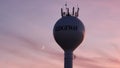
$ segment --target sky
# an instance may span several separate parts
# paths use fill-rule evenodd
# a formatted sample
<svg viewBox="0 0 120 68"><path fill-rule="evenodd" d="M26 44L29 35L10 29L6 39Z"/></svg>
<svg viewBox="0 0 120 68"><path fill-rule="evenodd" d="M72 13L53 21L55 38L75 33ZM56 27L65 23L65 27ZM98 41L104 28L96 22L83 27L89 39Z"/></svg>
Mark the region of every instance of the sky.
<svg viewBox="0 0 120 68"><path fill-rule="evenodd" d="M73 68L120 68L120 53L119 55L120 49L120 30L119 32L120 24L120 7L119 9L120 4L120 0L0 0L0 68L63 68L64 66L64 52L58 45L55 41L53 35L53 27L57 20L61 18L60 9L65 7L64 6L64 5L67 1L69 9L72 9L73 6L81 8L80 9L79 16L78 18L82 21L85 26L85 36L84 40L80 45L74 52L75 57L73 61Z"/></svg>

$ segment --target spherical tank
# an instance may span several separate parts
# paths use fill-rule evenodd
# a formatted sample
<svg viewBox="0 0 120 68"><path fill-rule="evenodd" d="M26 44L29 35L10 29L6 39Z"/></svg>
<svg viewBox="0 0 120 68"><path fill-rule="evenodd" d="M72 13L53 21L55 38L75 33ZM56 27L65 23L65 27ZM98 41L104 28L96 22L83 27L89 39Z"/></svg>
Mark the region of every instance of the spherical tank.
<svg viewBox="0 0 120 68"><path fill-rule="evenodd" d="M53 32L54 37L56 41L64 51L69 50L73 50L71 51L76 50L74 49L78 47L77 46L83 41L85 30L83 23L76 17L72 16L65 16L63 17L57 21L54 27Z"/></svg>

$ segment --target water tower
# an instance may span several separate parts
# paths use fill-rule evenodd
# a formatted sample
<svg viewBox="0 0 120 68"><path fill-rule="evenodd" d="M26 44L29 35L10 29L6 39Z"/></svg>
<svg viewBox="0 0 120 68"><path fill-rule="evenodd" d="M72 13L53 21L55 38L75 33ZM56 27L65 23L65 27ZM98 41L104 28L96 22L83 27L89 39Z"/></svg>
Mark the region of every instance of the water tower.
<svg viewBox="0 0 120 68"><path fill-rule="evenodd" d="M72 13L69 12L69 8L66 7L66 11L67 10L65 13L61 7L61 16L62 16L56 23L54 27L53 32L54 38L55 40L64 51L64 68L72 68L73 53L74 50L80 45L84 38L85 29L83 24L79 18L78 20L79 13L79 9L78 7L76 12L73 6L73 8Z"/></svg>

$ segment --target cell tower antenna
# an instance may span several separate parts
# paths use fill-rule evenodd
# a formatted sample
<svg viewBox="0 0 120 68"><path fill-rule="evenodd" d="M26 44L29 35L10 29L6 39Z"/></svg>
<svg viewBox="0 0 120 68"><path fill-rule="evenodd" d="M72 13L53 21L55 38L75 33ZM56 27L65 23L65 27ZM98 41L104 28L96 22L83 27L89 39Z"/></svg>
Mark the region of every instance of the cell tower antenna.
<svg viewBox="0 0 120 68"><path fill-rule="evenodd" d="M79 8L77 3L77 18L79 15Z"/></svg>
<svg viewBox="0 0 120 68"><path fill-rule="evenodd" d="M68 9L67 1L65 4L66 12L67 10L66 15L66 16L70 16L69 7Z"/></svg>
<svg viewBox="0 0 120 68"><path fill-rule="evenodd" d="M74 10L75 10L73 6L72 16L74 16Z"/></svg>
<svg viewBox="0 0 120 68"><path fill-rule="evenodd" d="M77 8L77 13L76 17L80 16L79 15L79 8Z"/></svg>
<svg viewBox="0 0 120 68"><path fill-rule="evenodd" d="M77 10L75 12L75 7L72 8L72 12L70 13L67 2L65 4L65 11L62 7L61 10L61 16L63 17L67 16L71 16L78 17L79 15L79 8L77 3Z"/></svg>

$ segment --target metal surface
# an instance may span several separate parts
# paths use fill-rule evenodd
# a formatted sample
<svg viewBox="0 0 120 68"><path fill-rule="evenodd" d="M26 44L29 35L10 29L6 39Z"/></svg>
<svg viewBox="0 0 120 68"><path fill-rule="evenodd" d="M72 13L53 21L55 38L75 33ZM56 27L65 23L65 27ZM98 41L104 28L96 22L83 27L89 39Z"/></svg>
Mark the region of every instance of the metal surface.
<svg viewBox="0 0 120 68"><path fill-rule="evenodd" d="M73 49L77 48L78 45L83 41L85 29L83 24L82 23L77 17L70 16L67 16L63 17L57 21L54 27L53 33L54 35L54 37L56 41L64 51L67 50L75 50Z"/></svg>
<svg viewBox="0 0 120 68"><path fill-rule="evenodd" d="M69 8L66 7L67 12L64 12L62 8L61 11L61 16L62 16L56 23L53 30L53 33L55 40L60 46L64 51L64 68L72 68L73 66L72 62L73 60L73 52L79 45L80 44L81 44L84 38L85 29L83 23L77 18L79 14L78 11L79 13L79 9L78 7L77 12L74 11L74 7L73 6L73 11L71 15L69 11Z"/></svg>
<svg viewBox="0 0 120 68"><path fill-rule="evenodd" d="M65 51L64 56L65 54L64 59L64 68L72 68L73 66L73 53L70 49L69 51Z"/></svg>

